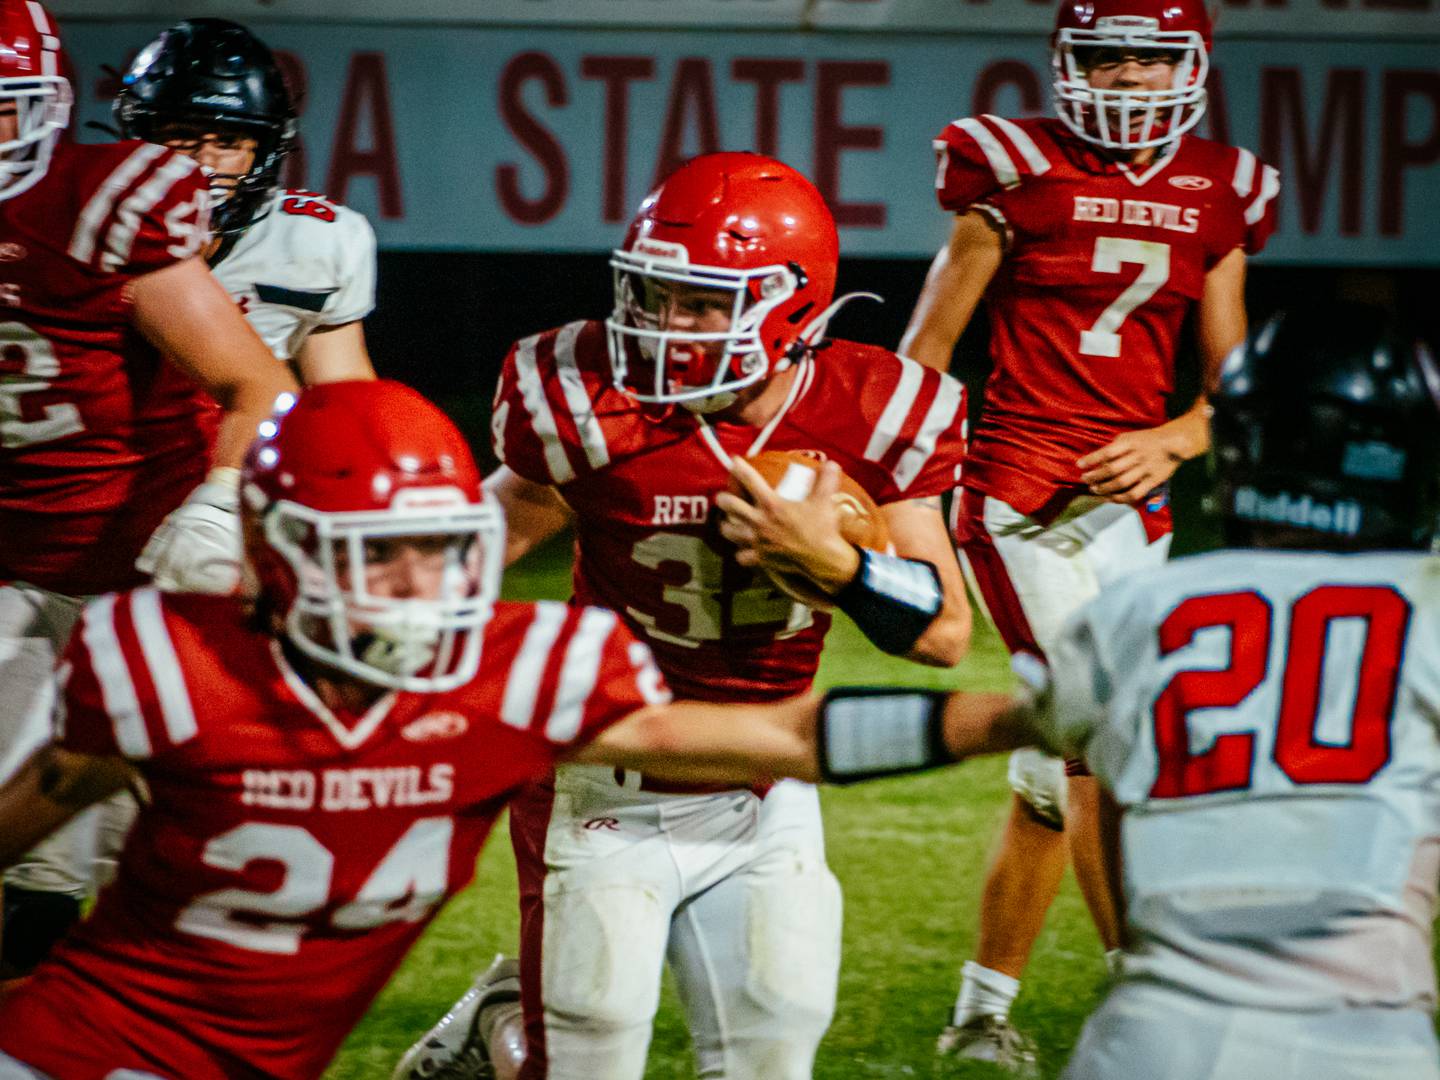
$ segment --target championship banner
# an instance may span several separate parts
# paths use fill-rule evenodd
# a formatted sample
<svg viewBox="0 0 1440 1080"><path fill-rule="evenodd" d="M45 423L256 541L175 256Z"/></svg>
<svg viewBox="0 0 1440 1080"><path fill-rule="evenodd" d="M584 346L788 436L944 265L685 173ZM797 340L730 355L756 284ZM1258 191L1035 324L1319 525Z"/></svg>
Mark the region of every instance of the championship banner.
<svg viewBox="0 0 1440 1080"><path fill-rule="evenodd" d="M1048 113L1050 72L1043 36L947 37L681 32L640 36L619 31L352 26L256 24L303 94L302 141L289 182L324 192L368 215L386 249L604 251L615 245L630 214L655 181L687 156L718 149L754 149L777 155L809 175L832 203L847 255L930 257L946 236L949 218L935 206L932 139L953 118L985 112L1013 115ZM1262 258L1276 264L1440 266L1440 78L1434 46L1423 42L1316 41L1284 53L1261 41L1240 40L1217 47L1209 113L1198 132L1251 148L1283 171L1280 228ZM78 70L81 120L105 121L116 83L101 67L122 68L164 22L71 23L65 33Z"/></svg>
<svg viewBox="0 0 1440 1080"><path fill-rule="evenodd" d="M708 28L970 33L1049 32L1054 22L1055 0L420 0L403 4L388 0L62 0L50 6L60 19L172 18L219 16L238 20L487 25L555 25L657 29ZM1349 38L1394 37L1440 39L1440 0L1212 0L1211 6L1221 39L1234 35L1292 39L1343 36Z"/></svg>

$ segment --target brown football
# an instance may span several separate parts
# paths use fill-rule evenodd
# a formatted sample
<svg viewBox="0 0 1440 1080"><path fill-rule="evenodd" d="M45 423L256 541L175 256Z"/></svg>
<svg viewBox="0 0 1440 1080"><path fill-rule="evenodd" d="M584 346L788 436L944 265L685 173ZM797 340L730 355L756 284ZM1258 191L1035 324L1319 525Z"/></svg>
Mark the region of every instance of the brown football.
<svg viewBox="0 0 1440 1080"><path fill-rule="evenodd" d="M889 548L890 538L885 521L876 503L858 483L842 472L840 486L834 497L840 517L840 533L848 541L860 547L883 552ZM765 451L746 459L781 497L800 502L809 495L818 477L818 470L826 458L822 452L809 450ZM801 576L772 574L776 586L793 598L812 607L827 610L833 606L827 597ZM731 480L731 491L744 495L736 482Z"/></svg>

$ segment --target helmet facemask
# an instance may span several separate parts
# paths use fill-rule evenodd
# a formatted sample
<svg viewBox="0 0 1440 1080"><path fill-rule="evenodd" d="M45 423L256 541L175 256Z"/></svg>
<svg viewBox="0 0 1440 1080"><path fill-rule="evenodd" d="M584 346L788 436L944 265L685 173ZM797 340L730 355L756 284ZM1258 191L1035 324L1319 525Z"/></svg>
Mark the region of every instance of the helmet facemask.
<svg viewBox="0 0 1440 1080"><path fill-rule="evenodd" d="M61 134L69 123L73 94L69 80L57 75L0 78L0 106L12 102L16 110L16 136L0 143L0 200L11 198L30 188L44 176Z"/></svg>
<svg viewBox="0 0 1440 1080"><path fill-rule="evenodd" d="M283 617L286 636L305 655L363 681L391 689L427 693L449 691L471 680L478 668L483 632L499 590L505 543L503 514L495 505L469 503L457 489L416 488L400 491L387 511L322 512L282 499L263 511L265 542L286 561L295 577L295 596ZM398 571L434 585L433 595L394 595L384 584L389 560L412 560L423 565Z"/></svg>
<svg viewBox="0 0 1440 1080"><path fill-rule="evenodd" d="M665 254L655 254L659 242L645 239L633 250L612 253L615 307L606 323L614 386L639 402L678 404L699 413L713 412L733 404L738 392L789 366L785 356L772 357L764 344L762 328L776 308L794 296L801 283L794 267L775 265L743 270L690 264L683 246L667 244ZM725 312L724 328L706 329L676 326L673 311L679 293L688 295L697 289L704 292L687 298L702 307Z"/></svg>
<svg viewBox="0 0 1440 1080"><path fill-rule="evenodd" d="M1077 137L1112 150L1132 151L1173 144L1198 123L1206 108L1205 80L1208 73L1208 54L1202 37L1197 31L1161 31L1155 19L1137 16L1115 16L1099 19L1094 29L1063 27L1056 32L1052 59L1055 108L1060 119ZM1147 59L1174 58L1170 89L1100 89L1089 84L1088 72L1095 63L1113 54Z"/></svg>

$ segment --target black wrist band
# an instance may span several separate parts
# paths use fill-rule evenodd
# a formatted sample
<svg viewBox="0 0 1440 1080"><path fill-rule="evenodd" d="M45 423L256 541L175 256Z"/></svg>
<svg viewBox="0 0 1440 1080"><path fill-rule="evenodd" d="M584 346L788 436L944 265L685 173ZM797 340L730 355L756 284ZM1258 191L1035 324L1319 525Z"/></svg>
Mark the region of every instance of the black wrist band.
<svg viewBox="0 0 1440 1080"><path fill-rule="evenodd" d="M937 569L931 562L903 558L861 548L859 568L853 580L834 596L835 605L851 618L870 641L883 651L895 655L903 655L909 652L939 614L943 605L943 593Z"/></svg>

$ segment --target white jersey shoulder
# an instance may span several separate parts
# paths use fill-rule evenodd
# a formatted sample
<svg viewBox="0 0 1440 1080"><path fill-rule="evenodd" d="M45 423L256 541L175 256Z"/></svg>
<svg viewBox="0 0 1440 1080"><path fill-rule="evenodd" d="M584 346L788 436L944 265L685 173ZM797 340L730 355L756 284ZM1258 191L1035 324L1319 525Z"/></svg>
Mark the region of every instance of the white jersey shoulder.
<svg viewBox="0 0 1440 1080"><path fill-rule="evenodd" d="M290 360L298 353L307 336L319 327L339 326L362 319L374 308L376 249L374 233L363 215L315 193L291 190L277 194L266 214L253 224L212 270L217 278L241 306L248 320L279 359Z"/></svg>
<svg viewBox="0 0 1440 1080"><path fill-rule="evenodd" d="M1228 1000L1276 1007L1319 1008L1343 1001L1402 1006L1434 1001L1428 940L1440 862L1440 558L1414 553L1323 554L1244 551L1182 559L1118 585L1076 614L1049 655L1056 693L1042 725L1056 747L1081 754L1125 810L1122 829L1127 907L1140 939L1135 971ZM1376 956L1407 958L1376 967Z"/></svg>

